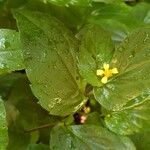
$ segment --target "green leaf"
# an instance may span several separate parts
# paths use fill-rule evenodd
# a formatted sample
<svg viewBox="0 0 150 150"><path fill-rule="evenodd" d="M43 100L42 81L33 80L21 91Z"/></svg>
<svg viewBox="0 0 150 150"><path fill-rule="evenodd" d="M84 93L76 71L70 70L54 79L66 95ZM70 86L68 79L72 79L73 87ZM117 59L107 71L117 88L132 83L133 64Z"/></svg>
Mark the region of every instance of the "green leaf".
<svg viewBox="0 0 150 150"><path fill-rule="evenodd" d="M81 42L79 56L79 61L78 68L79 66L79 71L82 77L89 83L94 86L100 86L102 85L100 79L97 77L96 72L97 69L101 69L102 68L104 63L109 63L113 54L114 48L114 46L112 42L110 34L101 29L99 26L93 25L95 26L90 25L89 26L84 28L84 29L81 33Z"/></svg>
<svg viewBox="0 0 150 150"><path fill-rule="evenodd" d="M1 29L0 32L0 74L7 72L12 72L12 71L24 69L23 58L21 49L21 45L19 35L19 33L13 30L5 29Z"/></svg>
<svg viewBox="0 0 150 150"><path fill-rule="evenodd" d="M112 37L113 41L117 42L121 42L128 34L130 30L129 28L124 21L129 21L129 17L127 17L130 13L132 9L128 6L123 4L110 4L98 3L94 5L93 10L91 13L90 17L88 17L88 22L93 23L91 24L96 24L103 28L104 29L110 32Z"/></svg>
<svg viewBox="0 0 150 150"><path fill-rule="evenodd" d="M104 125L103 120L98 112L93 112L89 114L88 113L87 120L86 119L85 124L90 124L99 126L103 126Z"/></svg>
<svg viewBox="0 0 150 150"><path fill-rule="evenodd" d="M119 3L120 1L120 3L124 1L120 0L91 0L94 2L100 2L108 4L113 3Z"/></svg>
<svg viewBox="0 0 150 150"><path fill-rule="evenodd" d="M134 143L137 149L138 150L148 150L150 147L150 137L149 139L150 132L143 132L145 133L135 134L130 136L130 137Z"/></svg>
<svg viewBox="0 0 150 150"><path fill-rule="evenodd" d="M38 126L38 114L37 112L41 110L37 108L37 107L35 99L30 90L30 87L27 85L29 84L26 78L24 77L25 78L21 78L15 81L9 92L9 93L7 96L7 101L5 102L7 115L8 121L8 127L9 139L8 150L25 150L27 146L31 141L32 137L32 133L25 133L25 130L28 129Z"/></svg>
<svg viewBox="0 0 150 150"><path fill-rule="evenodd" d="M150 54L150 28L141 28L136 30L127 38L124 41L120 46L115 52L110 64L111 67L117 67L119 72L119 74L113 78L109 80L109 82L102 87L100 88L95 87L94 92L95 97L98 102L104 107L109 110L111 110L116 111L121 109L130 100L135 98L147 89L150 88L150 75L149 77L150 71L149 67L150 62L149 58Z"/></svg>
<svg viewBox="0 0 150 150"><path fill-rule="evenodd" d="M18 8L26 4L29 0L16 0L10 1L12 0L7 0L6 5L7 9L16 8Z"/></svg>
<svg viewBox="0 0 150 150"><path fill-rule="evenodd" d="M96 19L90 20L88 21L94 24L97 24L98 25L105 30L110 32L111 34L112 40L117 43L119 43L123 41L127 36L129 34L129 30L127 26L125 24L114 19L101 19L103 18L99 19L100 20Z"/></svg>
<svg viewBox="0 0 150 150"><path fill-rule="evenodd" d="M150 10L150 5L145 3L141 3L134 6L135 7L130 7L126 5L120 4L103 4L95 5L92 12L90 17L88 19L89 22L96 24L98 24L103 28L111 32L112 34L112 39L117 42L121 42L130 32L137 28L144 26L149 25L150 21L149 22Z"/></svg>
<svg viewBox="0 0 150 150"><path fill-rule="evenodd" d="M4 4L6 0L1 0L0 3L0 12L1 10L4 6Z"/></svg>
<svg viewBox="0 0 150 150"><path fill-rule="evenodd" d="M124 4L109 4L99 3L95 3L95 5L93 5L93 10L90 17L88 18L94 20L109 19L119 20L118 21L124 20L132 9L132 8Z"/></svg>
<svg viewBox="0 0 150 150"><path fill-rule="evenodd" d="M26 150L49 150L49 146L48 145L40 144L30 144L27 148Z"/></svg>
<svg viewBox="0 0 150 150"><path fill-rule="evenodd" d="M0 75L0 96L3 97L1 98L5 100L5 99L8 95L12 87L14 82L20 78L24 77L26 75L19 73L14 73L14 72L10 74L4 74Z"/></svg>
<svg viewBox="0 0 150 150"><path fill-rule="evenodd" d="M65 6L69 7L69 5L83 6L90 6L92 1L93 0L45 0L47 1L42 0L42 1L47 2L49 2L53 4L61 6Z"/></svg>
<svg viewBox="0 0 150 150"><path fill-rule="evenodd" d="M129 28L134 29L138 27L143 26L149 24L150 24L150 5L146 3L140 3L136 5L132 8L132 9L130 13L127 16L125 20L125 18L122 20Z"/></svg>
<svg viewBox="0 0 150 150"><path fill-rule="evenodd" d="M0 98L0 148L1 150L5 150L7 146L8 142L8 137L7 128L6 115L4 103Z"/></svg>
<svg viewBox="0 0 150 150"><path fill-rule="evenodd" d="M81 125L65 126L61 126L63 125L54 127L51 133L50 149L53 150L58 150L62 149L62 147L66 150L83 149L90 150L107 150L111 149L120 150L135 150L135 148L133 144L129 138L121 136L118 136L111 132L110 132L106 129L99 126L93 125Z"/></svg>
<svg viewBox="0 0 150 150"><path fill-rule="evenodd" d="M23 43L24 51L24 55L26 66L26 71L29 79L31 83L31 87L33 92L38 99L41 106L50 112L50 114L64 116L74 112L78 110L84 103L83 99L78 87L76 79L78 75L76 72L76 61L75 63L76 55L76 40L67 28L60 22L54 18L45 14L37 12L23 11L19 11L15 13L17 19L19 28L21 35L21 39Z"/></svg>
<svg viewBox="0 0 150 150"><path fill-rule="evenodd" d="M114 132L118 134L126 135L130 134L134 134L136 132L146 131L150 131L149 127L150 125L150 117L149 119L150 113L150 108L149 110L150 104L150 96L147 96L147 94L144 94L140 96L133 100L132 105L130 103L130 105L125 107L120 111L113 112L105 118L105 121L108 128ZM149 93L148 95L150 95Z"/></svg>
<svg viewBox="0 0 150 150"><path fill-rule="evenodd" d="M86 19L86 18L90 13L90 7L82 7L74 5L70 5L69 7L56 5L51 3L45 3L44 4L45 0L31 0L33 1L29 1L27 6L28 6L27 8L34 11L38 11L43 12L49 14L54 17L55 17L59 20L63 22L65 25L66 26L74 32L78 32L76 31L82 26Z"/></svg>
<svg viewBox="0 0 150 150"><path fill-rule="evenodd" d="M26 150L28 144L34 144L37 142L45 142L49 141L49 133L51 128L50 126L47 130L45 129L41 130L37 130L33 132L29 131L29 130L34 128L34 129L40 126L42 126L46 124L52 124L52 126L56 124L61 119L50 115L45 111L37 104L37 100L33 95L29 86L29 82L26 77L16 80L10 90L5 103L7 116L8 124L9 142L8 146L8 150ZM47 134L46 138L48 137L48 139L42 139L41 140L41 135L46 131L44 130L48 131Z"/></svg>

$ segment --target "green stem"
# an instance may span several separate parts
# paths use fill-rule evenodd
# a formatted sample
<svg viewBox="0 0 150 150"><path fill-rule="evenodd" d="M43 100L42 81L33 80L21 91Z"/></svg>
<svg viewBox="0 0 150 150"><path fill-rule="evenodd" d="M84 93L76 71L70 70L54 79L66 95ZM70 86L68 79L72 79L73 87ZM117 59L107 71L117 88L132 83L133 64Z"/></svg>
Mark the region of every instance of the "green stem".
<svg viewBox="0 0 150 150"><path fill-rule="evenodd" d="M57 124L44 124L46 125L41 125L41 126L29 129L28 129L23 132L27 133L34 132L41 129L48 128L49 128L56 125Z"/></svg>

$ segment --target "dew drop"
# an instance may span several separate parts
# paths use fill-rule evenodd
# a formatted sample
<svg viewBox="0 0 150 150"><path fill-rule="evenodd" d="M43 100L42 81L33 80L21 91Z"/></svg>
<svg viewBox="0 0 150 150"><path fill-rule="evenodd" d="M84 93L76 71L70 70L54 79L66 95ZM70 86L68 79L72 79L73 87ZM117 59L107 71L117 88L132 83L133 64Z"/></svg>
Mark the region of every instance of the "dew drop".
<svg viewBox="0 0 150 150"><path fill-rule="evenodd" d="M113 64L117 63L117 59L115 57L113 60L112 58L112 63L115 63Z"/></svg>
<svg viewBox="0 0 150 150"><path fill-rule="evenodd" d="M59 98L54 98L54 101L58 104L60 104L62 100L62 99L58 97Z"/></svg>
<svg viewBox="0 0 150 150"><path fill-rule="evenodd" d="M49 104L48 107L51 109L53 109L55 105L55 103L51 103L53 104Z"/></svg>
<svg viewBox="0 0 150 150"><path fill-rule="evenodd" d="M143 41L144 43L148 40L150 39L149 34L146 34L146 37Z"/></svg>
<svg viewBox="0 0 150 150"><path fill-rule="evenodd" d="M64 5L67 7L69 7L69 5L67 4Z"/></svg>
<svg viewBox="0 0 150 150"><path fill-rule="evenodd" d="M0 68L2 69L6 68L6 64L2 63L0 63Z"/></svg>
<svg viewBox="0 0 150 150"><path fill-rule="evenodd" d="M92 12L91 15L96 16L100 15L98 14L100 13L96 10Z"/></svg>
<svg viewBox="0 0 150 150"><path fill-rule="evenodd" d="M5 38L0 38L0 48L3 48L1 49L5 48Z"/></svg>

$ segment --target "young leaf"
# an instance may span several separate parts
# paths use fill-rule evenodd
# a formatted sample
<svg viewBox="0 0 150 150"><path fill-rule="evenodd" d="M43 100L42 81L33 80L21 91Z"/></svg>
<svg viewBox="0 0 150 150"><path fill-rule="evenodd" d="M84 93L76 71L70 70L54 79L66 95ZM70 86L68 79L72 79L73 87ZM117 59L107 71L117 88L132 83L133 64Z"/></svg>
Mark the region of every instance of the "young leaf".
<svg viewBox="0 0 150 150"><path fill-rule="evenodd" d="M54 18L48 15L39 12L21 11L14 12L17 19L23 45L24 49L24 56L27 70L26 68L27 75L31 83L31 87L33 92L38 99L41 106L50 112L50 114L64 116L76 111L81 107L84 102L80 93L76 80L77 75L76 70L76 65L75 61L76 53L76 40L67 28L60 22Z"/></svg>
<svg viewBox="0 0 150 150"><path fill-rule="evenodd" d="M81 41L79 57L79 61L78 68L79 66L79 71L82 77L89 83L94 86L100 86L102 85L99 78L97 77L96 72L97 69L101 69L104 63L109 63L113 54L114 48L114 46L112 42L111 37L108 33L103 30L98 26L95 25L95 26L90 25L84 29L81 34Z"/></svg>
<svg viewBox="0 0 150 150"><path fill-rule="evenodd" d="M108 128L114 132L118 134L126 135L130 134L134 134L136 132L146 131L150 131L149 129L150 123L150 117L149 119L150 113L150 108L149 110L150 104L150 96L147 97L147 93L145 96L144 94L134 99L132 105L127 106L129 107L125 107L120 111L116 112L112 112L112 114L111 114L105 118L105 121Z"/></svg>
<svg viewBox="0 0 150 150"><path fill-rule="evenodd" d="M50 149L53 150L59 150L63 148L63 149L68 150L80 149L93 150L106 150L110 149L121 150L135 150L135 148L133 144L129 138L122 136L118 136L115 134L102 127L94 125L75 125L71 126L58 126L54 127L51 133Z"/></svg>
<svg viewBox="0 0 150 150"><path fill-rule="evenodd" d="M12 71L24 69L23 56L22 57L21 45L19 35L19 33L13 30L5 29L0 29L0 74L7 72L12 72Z"/></svg>
<svg viewBox="0 0 150 150"><path fill-rule="evenodd" d="M8 133L7 129L6 116L6 115L4 103L0 98L0 148L1 150L5 150L7 146L8 142L8 134L7 131Z"/></svg>
<svg viewBox="0 0 150 150"><path fill-rule="evenodd" d="M94 92L95 97L100 104L104 107L109 110L114 110L112 111L118 110L129 101L135 98L148 88L150 87L150 75L149 77L150 71L149 67L150 65L150 58L149 60L150 52L150 28L140 28L135 31L127 38L125 40L115 52L110 64L111 67L115 67L118 69L119 73L116 77L117 78L113 79L102 87L100 88L95 87Z"/></svg>

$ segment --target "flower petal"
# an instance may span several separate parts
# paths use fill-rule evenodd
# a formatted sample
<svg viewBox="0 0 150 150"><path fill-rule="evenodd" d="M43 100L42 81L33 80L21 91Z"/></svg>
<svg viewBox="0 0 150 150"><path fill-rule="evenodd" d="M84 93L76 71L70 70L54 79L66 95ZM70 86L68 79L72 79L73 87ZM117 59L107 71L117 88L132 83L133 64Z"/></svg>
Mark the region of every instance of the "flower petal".
<svg viewBox="0 0 150 150"><path fill-rule="evenodd" d="M103 67L106 71L107 70L109 69L109 64L104 64Z"/></svg>
<svg viewBox="0 0 150 150"><path fill-rule="evenodd" d="M104 73L104 71L99 69L99 71L98 69L96 73L98 76L102 76Z"/></svg>
<svg viewBox="0 0 150 150"><path fill-rule="evenodd" d="M117 74L118 73L118 69L116 68L114 68L111 70L113 74Z"/></svg>
<svg viewBox="0 0 150 150"><path fill-rule="evenodd" d="M105 75L101 80L102 83L105 84L107 83L108 79Z"/></svg>

